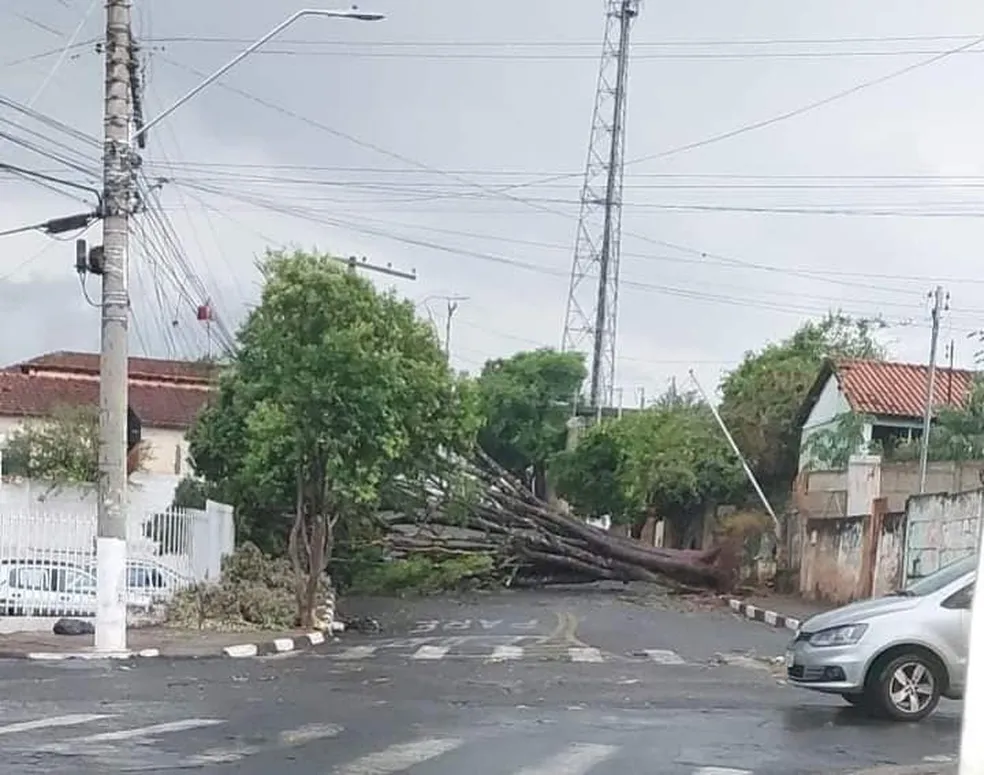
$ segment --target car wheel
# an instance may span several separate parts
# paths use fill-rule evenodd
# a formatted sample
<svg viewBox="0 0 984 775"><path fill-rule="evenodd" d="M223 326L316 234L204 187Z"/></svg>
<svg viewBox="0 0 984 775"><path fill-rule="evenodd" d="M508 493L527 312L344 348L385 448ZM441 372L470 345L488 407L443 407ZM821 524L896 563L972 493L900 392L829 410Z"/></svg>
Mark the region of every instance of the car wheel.
<svg viewBox="0 0 984 775"><path fill-rule="evenodd" d="M945 675L936 660L918 652L898 655L880 667L870 687L872 698L877 701L880 710L892 720L915 722L923 719L933 712L939 702Z"/></svg>

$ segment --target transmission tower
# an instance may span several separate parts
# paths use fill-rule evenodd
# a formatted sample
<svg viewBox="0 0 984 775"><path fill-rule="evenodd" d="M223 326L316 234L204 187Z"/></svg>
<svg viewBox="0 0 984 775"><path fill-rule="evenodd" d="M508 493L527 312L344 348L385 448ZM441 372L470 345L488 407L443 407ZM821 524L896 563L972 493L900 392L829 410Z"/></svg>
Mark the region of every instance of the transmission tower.
<svg viewBox="0 0 984 775"><path fill-rule="evenodd" d="M594 108L586 169L580 202L580 209L563 336L562 350L587 351L587 341L591 341L588 399L592 407L611 404L613 393L620 251L627 79L630 29L639 12L639 0L606 0L607 7L605 36Z"/></svg>

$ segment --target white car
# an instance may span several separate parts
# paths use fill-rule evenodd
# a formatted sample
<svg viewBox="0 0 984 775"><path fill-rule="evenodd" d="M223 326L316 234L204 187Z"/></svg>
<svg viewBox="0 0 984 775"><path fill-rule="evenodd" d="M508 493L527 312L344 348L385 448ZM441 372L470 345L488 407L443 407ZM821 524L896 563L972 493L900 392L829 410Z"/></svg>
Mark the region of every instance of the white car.
<svg viewBox="0 0 984 775"><path fill-rule="evenodd" d="M86 617L95 615L96 601L96 577L84 568L68 562L36 560L0 560L0 613L9 616L67 616Z"/></svg>

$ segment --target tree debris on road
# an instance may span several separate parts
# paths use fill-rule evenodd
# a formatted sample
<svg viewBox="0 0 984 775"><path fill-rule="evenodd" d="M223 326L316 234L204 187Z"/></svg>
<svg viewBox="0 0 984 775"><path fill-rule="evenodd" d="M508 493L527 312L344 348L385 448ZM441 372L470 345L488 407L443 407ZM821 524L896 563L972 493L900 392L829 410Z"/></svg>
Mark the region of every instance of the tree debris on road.
<svg viewBox="0 0 984 775"><path fill-rule="evenodd" d="M462 480L451 484L431 478L419 483L402 481L396 486L403 504L399 510L380 514L378 519L384 530L384 544L391 558L400 559L423 556L435 561L463 556L484 555L491 558L492 576L508 586L595 582L600 580L670 582L719 591L730 591L737 582L737 547L727 543L705 550L683 550L648 547L632 539L614 536L594 527L535 496L531 490L480 450L475 461L461 463Z"/></svg>

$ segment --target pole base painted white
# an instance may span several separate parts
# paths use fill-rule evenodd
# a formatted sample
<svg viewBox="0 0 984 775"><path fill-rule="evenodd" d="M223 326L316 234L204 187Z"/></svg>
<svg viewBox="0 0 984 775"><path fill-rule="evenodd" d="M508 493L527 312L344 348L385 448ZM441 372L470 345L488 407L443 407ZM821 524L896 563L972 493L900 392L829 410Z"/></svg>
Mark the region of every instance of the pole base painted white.
<svg viewBox="0 0 984 775"><path fill-rule="evenodd" d="M126 543L124 539L100 537L96 539L96 560L97 603L94 646L96 652L123 652L127 650L126 599Z"/></svg>

